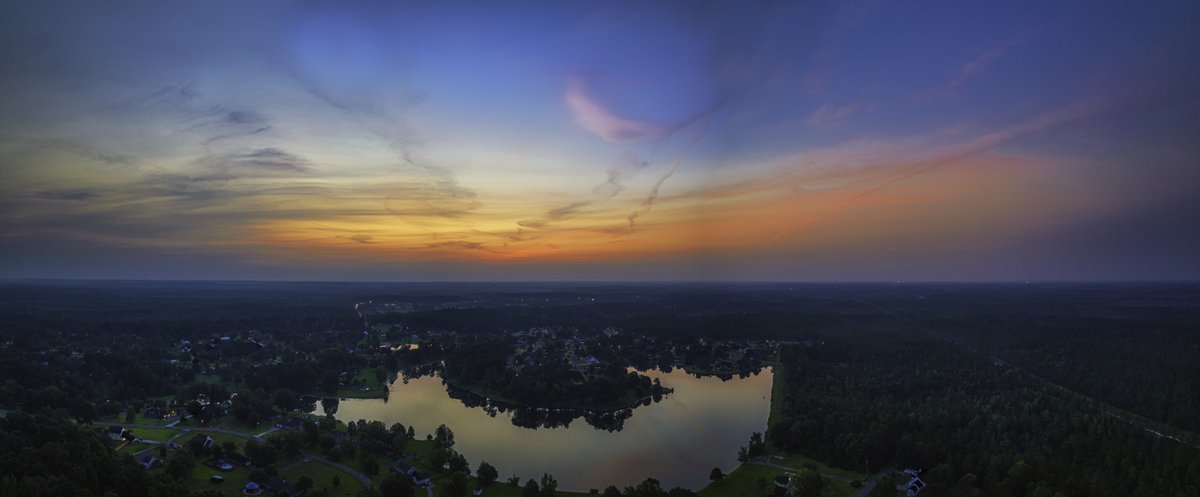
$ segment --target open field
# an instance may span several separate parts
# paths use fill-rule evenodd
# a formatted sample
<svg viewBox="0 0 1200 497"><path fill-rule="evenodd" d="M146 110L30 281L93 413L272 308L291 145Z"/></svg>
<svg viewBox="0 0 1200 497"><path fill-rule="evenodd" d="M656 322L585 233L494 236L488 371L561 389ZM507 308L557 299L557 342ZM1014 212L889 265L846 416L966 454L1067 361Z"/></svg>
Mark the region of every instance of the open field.
<svg viewBox="0 0 1200 497"><path fill-rule="evenodd" d="M179 430L164 428L160 429L154 428L131 428L131 430L136 437L145 440L149 440L162 442L167 440L179 433Z"/></svg>
<svg viewBox="0 0 1200 497"><path fill-rule="evenodd" d="M368 390L362 390L355 388L340 388L336 396L342 398L382 398L385 385L376 379L374 370L364 369L351 379L352 382L362 382L366 384Z"/></svg>
<svg viewBox="0 0 1200 497"><path fill-rule="evenodd" d="M212 468L202 463L198 462L191 472L187 485L192 492L211 490L227 496L234 497L241 496L243 487L249 478L249 470L242 468L227 472ZM214 483L209 479L214 475L221 475L224 481L218 484ZM158 468L151 471L164 471L164 468Z"/></svg>
<svg viewBox="0 0 1200 497"><path fill-rule="evenodd" d="M698 492L701 497L763 497L771 494L774 489L774 478L784 474L786 470L755 464L743 464L718 482L710 484ZM821 497L847 497L854 494L854 490L848 483L835 480L826 479L827 484L821 493Z"/></svg>
<svg viewBox="0 0 1200 497"><path fill-rule="evenodd" d="M300 463L280 472L280 476L290 482L296 483L301 476L307 476L313 480L313 489L325 491L331 497L345 496L350 497L356 496L364 487L356 478L329 465L316 461L309 461ZM335 487L332 482L336 475L340 483Z"/></svg>

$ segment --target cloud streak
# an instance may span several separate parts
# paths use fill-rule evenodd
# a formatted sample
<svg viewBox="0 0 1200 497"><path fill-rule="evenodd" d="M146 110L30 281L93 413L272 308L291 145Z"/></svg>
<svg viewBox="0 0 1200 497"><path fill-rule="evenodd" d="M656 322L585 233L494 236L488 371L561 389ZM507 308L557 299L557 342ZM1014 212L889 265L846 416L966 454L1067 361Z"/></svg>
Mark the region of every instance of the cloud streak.
<svg viewBox="0 0 1200 497"><path fill-rule="evenodd" d="M990 66L1013 50L1030 42L1037 36L1038 32L1033 30L1026 30L982 52L962 66L955 77L942 87L918 95L913 99L919 103L926 103L959 95L965 91L969 82L983 74Z"/></svg>
<svg viewBox="0 0 1200 497"><path fill-rule="evenodd" d="M599 104L589 95L582 79L578 77L570 77L567 81L564 97L564 101L571 112L577 124L583 129L609 142L624 144L656 140L663 138L669 132L669 128L651 123L619 117Z"/></svg>

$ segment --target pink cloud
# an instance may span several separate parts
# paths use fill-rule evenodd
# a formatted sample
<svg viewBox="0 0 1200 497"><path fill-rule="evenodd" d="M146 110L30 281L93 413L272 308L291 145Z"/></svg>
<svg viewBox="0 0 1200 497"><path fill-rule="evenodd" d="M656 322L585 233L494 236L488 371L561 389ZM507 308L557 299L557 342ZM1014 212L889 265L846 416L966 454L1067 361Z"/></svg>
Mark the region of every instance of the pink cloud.
<svg viewBox="0 0 1200 497"><path fill-rule="evenodd" d="M669 133L669 129L659 125L620 117L614 114L592 99L586 90L586 86L580 78L575 77L568 79L564 96L565 103L571 112L577 124L583 129L607 141L618 143L632 143L661 138Z"/></svg>

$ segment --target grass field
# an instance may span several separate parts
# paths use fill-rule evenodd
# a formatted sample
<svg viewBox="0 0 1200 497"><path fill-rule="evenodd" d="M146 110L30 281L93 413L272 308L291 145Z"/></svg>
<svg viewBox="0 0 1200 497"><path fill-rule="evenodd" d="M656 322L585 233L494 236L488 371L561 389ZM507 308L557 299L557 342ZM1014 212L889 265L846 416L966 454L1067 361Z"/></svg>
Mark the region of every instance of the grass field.
<svg viewBox="0 0 1200 497"><path fill-rule="evenodd" d="M267 430L274 426L274 422L265 422L261 423L257 426L253 427L236 419L232 416L223 416L213 422L211 426L252 434L257 434Z"/></svg>
<svg viewBox="0 0 1200 497"><path fill-rule="evenodd" d="M211 490L227 496L234 497L242 496L242 490L249 477L249 470L239 469L227 472L218 470L198 462L192 470L187 485L190 491L196 493L205 490ZM223 483L217 484L211 483L210 478L214 475L221 475L224 479ZM164 471L160 467L152 471Z"/></svg>
<svg viewBox="0 0 1200 497"><path fill-rule="evenodd" d="M341 398L382 398L383 394L384 384L376 379L374 369L364 369L357 374L351 381L361 381L365 383L369 389L365 391L348 388L338 389L337 396Z"/></svg>
<svg viewBox="0 0 1200 497"><path fill-rule="evenodd" d="M144 440L165 441L177 434L179 430L164 428L131 428L131 430L136 437Z"/></svg>
<svg viewBox="0 0 1200 497"><path fill-rule="evenodd" d="M773 489L773 479L778 476L784 474L785 471L767 466L751 464L743 464L718 482L710 484L698 492L701 497L763 497L770 494ZM766 481L766 486L760 487L758 483L760 477Z"/></svg>
<svg viewBox="0 0 1200 497"><path fill-rule="evenodd" d="M864 473L832 467L820 462L802 455L778 453L770 456L770 462L774 464L795 468L799 468L805 464L811 464L816 466L819 473L840 476L849 479L863 480L865 478Z"/></svg>
<svg viewBox="0 0 1200 497"><path fill-rule="evenodd" d="M313 480L313 490L323 490L331 496L343 496L352 497L357 495L363 489L363 485L354 477L326 464L316 461L309 461L298 465L281 472L280 476L290 482L294 483L298 481L301 476L307 476ZM334 476L339 476L340 486L334 487L332 483Z"/></svg>
<svg viewBox="0 0 1200 497"><path fill-rule="evenodd" d="M122 443L117 445L117 452L119 453L132 455L145 449L158 447L158 445L150 444L128 443ZM157 455L157 451L153 454Z"/></svg>
<svg viewBox="0 0 1200 497"><path fill-rule="evenodd" d="M757 464L743 464L736 469L719 482L710 484L698 492L701 497L764 497L772 494L774 487L773 479L785 473L784 470ZM848 497L854 495L855 490L847 482L836 480L826 479L827 484L821 493L821 497ZM760 485L760 478L766 485Z"/></svg>
<svg viewBox="0 0 1200 497"><path fill-rule="evenodd" d="M121 424L132 424L155 425L165 425L175 420L173 419L159 419L147 418L142 413L136 414L132 423L127 423L125 414L121 414L110 416L98 419L97 421Z"/></svg>

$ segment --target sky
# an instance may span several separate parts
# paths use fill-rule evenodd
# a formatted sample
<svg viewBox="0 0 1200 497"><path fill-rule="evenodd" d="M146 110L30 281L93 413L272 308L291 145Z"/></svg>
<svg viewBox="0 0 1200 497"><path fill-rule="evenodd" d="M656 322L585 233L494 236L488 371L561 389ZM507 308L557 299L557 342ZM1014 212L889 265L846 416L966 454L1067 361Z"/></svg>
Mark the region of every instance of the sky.
<svg viewBox="0 0 1200 497"><path fill-rule="evenodd" d="M1200 279L1200 29L1200 3L1188 1L912 1L738 2L2 2L0 19L0 278L234 279L447 281L529 280L902 281L1141 280Z"/></svg>

